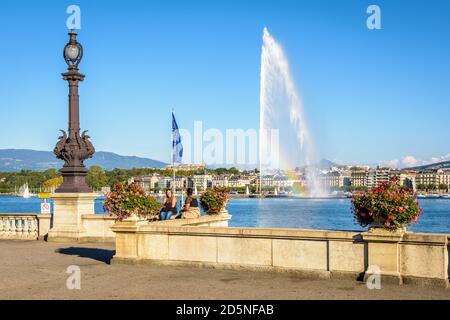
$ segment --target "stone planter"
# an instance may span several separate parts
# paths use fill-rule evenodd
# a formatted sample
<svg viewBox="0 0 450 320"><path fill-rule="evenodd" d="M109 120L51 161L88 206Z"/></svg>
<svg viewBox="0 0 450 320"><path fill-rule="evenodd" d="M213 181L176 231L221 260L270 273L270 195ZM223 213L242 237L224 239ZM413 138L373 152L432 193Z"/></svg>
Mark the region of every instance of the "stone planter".
<svg viewBox="0 0 450 320"><path fill-rule="evenodd" d="M388 234L403 234L407 232L407 228L408 227L404 226L397 228L388 228L384 227L384 224L378 221L374 221L374 222L370 224L368 231L369 233Z"/></svg>
<svg viewBox="0 0 450 320"><path fill-rule="evenodd" d="M209 215L229 215L227 208L228 200L220 210L212 210L210 209L205 212Z"/></svg>

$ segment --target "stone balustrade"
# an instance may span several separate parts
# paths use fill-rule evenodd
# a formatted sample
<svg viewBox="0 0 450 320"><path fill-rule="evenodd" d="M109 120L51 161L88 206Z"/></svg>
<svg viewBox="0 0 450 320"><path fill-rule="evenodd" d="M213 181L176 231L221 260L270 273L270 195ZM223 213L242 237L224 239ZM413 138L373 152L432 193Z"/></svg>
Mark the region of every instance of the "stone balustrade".
<svg viewBox="0 0 450 320"><path fill-rule="evenodd" d="M0 240L30 240L47 239L49 231L53 223L53 216L49 214L27 214L21 213L14 214L0 214ZM117 219L107 214L81 214L80 235L77 241L82 242L115 242L116 234L111 230ZM213 217L204 217L197 219L190 219L189 221L181 219L168 221L157 221L151 223L158 226L172 225L182 226L188 223L194 226L208 226L212 227L227 226L227 222L231 215L225 219L217 219ZM73 239L67 239L68 242ZM64 239L59 240L64 241Z"/></svg>
<svg viewBox="0 0 450 320"><path fill-rule="evenodd" d="M52 215L48 214L0 214L0 240L30 240L47 239L48 234L53 222ZM108 215L92 214L86 214L81 216L82 230L83 232L79 240L81 242L115 242L115 235L111 228L115 222L115 218Z"/></svg>
<svg viewBox="0 0 450 320"><path fill-rule="evenodd" d="M8 214L6 215L0 215L0 239L23 240L37 240L39 236L39 221L36 215L12 214Z"/></svg>

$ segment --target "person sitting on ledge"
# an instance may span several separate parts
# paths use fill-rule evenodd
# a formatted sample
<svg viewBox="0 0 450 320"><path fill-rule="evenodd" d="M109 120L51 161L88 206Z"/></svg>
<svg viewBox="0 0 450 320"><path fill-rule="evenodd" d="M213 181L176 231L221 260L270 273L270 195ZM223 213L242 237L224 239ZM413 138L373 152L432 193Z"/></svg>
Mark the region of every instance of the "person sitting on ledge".
<svg viewBox="0 0 450 320"><path fill-rule="evenodd" d="M170 189L165 190L166 197L163 206L160 211L159 219L162 220L168 220L172 217L177 215L177 200L175 196Z"/></svg>
<svg viewBox="0 0 450 320"><path fill-rule="evenodd" d="M200 216L200 210L199 206L198 201L194 195L193 197L193 192L192 188L188 188L187 191L187 197L185 201L185 203L182 210L181 209L181 214L177 215L176 217L172 216L172 219L181 218L186 219L190 219L199 218Z"/></svg>

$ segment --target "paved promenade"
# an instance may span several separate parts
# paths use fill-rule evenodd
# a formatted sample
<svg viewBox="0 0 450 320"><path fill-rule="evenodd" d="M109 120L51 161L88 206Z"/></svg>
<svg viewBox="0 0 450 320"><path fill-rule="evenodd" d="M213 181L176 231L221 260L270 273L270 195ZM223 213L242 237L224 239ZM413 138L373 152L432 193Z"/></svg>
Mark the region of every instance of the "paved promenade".
<svg viewBox="0 0 450 320"><path fill-rule="evenodd" d="M128 265L108 264L114 253L114 246L110 244L58 244L39 241L2 241L0 243L0 299L349 299L450 299L450 289L438 289L410 286L401 286L382 284L382 290L368 290L364 284L349 280L319 280L303 279L293 275L259 272L191 268L185 267L164 267L145 265ZM81 290L67 290L66 281L69 276L66 272L69 265L78 265L81 269Z"/></svg>

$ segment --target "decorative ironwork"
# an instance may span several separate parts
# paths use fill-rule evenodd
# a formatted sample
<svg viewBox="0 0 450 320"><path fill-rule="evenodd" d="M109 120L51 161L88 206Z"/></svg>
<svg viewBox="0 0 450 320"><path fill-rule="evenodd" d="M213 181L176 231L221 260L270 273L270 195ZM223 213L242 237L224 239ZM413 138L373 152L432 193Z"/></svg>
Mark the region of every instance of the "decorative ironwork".
<svg viewBox="0 0 450 320"><path fill-rule="evenodd" d="M85 76L78 72L78 66L83 56L83 48L77 41L77 35L73 30L69 34L70 38L69 42L64 49L64 58L68 66L68 72L62 74L64 80L69 82L69 129L68 134L63 130L61 130L62 134L54 149L54 153L58 159L64 160L65 164L61 170L64 180L63 184L55 191L58 193L83 193L92 192L92 190L87 184L85 180L88 171L84 164L84 160L91 158L95 154L95 149L93 145L89 140L90 138L85 130L80 136L79 103L78 86L79 82L84 80Z"/></svg>

